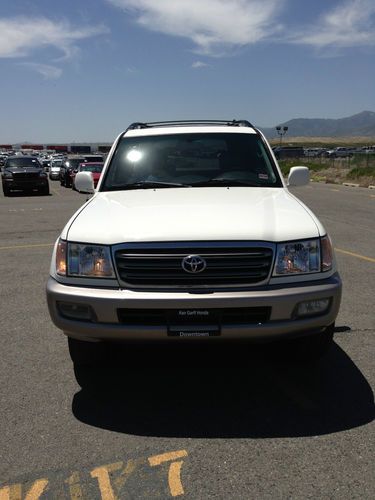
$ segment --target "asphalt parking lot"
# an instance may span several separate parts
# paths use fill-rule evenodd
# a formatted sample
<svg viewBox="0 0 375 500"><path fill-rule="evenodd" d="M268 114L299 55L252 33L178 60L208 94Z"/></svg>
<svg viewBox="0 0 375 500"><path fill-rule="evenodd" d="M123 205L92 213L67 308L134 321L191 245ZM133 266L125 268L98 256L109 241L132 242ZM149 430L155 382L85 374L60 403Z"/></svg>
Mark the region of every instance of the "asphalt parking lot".
<svg viewBox="0 0 375 500"><path fill-rule="evenodd" d="M313 184L293 190L318 216L332 236L344 286L342 306L336 325L335 342L331 351L316 364L289 364L263 348L233 346L222 348L136 347L121 353L121 361L112 371L94 373L90 382L80 387L76 382L64 337L49 320L44 291L53 244L66 222L87 197L50 181L51 196L0 196L0 284L1 337L0 390L1 413L0 454L0 499L79 498L111 500L115 498L306 498L375 498L374 454L375 445L373 388L375 384L374 356L375 314L374 271L375 267L375 191L327 184Z"/></svg>

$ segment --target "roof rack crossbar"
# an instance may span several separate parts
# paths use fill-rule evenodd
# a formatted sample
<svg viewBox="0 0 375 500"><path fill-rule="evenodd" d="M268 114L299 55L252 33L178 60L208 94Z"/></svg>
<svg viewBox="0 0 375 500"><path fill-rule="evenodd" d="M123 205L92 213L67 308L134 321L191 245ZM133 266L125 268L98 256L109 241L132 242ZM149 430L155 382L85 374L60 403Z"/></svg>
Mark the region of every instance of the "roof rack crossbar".
<svg viewBox="0 0 375 500"><path fill-rule="evenodd" d="M148 122L136 122L131 124L126 130L130 130L157 127L180 126L188 126L195 125L200 126L211 125L234 126L241 126L253 128L253 125L249 121L245 120L238 120L234 119L232 120L188 120L170 121Z"/></svg>

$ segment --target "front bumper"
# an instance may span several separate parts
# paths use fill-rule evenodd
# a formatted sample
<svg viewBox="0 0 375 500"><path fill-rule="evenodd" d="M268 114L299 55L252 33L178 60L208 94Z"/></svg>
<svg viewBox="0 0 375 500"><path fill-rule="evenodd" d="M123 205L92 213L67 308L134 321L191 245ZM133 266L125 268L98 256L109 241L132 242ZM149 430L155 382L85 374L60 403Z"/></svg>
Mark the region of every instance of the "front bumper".
<svg viewBox="0 0 375 500"><path fill-rule="evenodd" d="M3 180L3 186L4 186L11 190L24 190L39 189L44 188L48 186L48 182L47 178L37 179L33 178L33 179L12 180L6 179Z"/></svg>
<svg viewBox="0 0 375 500"><path fill-rule="evenodd" d="M55 172L50 170L49 173L49 178L52 180L58 180L60 177L60 172Z"/></svg>
<svg viewBox="0 0 375 500"><path fill-rule="evenodd" d="M335 275L319 282L309 282L283 286L266 286L253 290L237 292L222 292L206 294L146 292L115 289L104 289L69 286L59 283L50 277L47 284L47 299L50 315L55 325L67 335L77 339L91 341L103 341L140 340L144 341L163 340L176 341L176 337L168 336L168 325L147 323L127 324L125 320L119 321L118 309L155 310L182 310L269 307L271 311L268 319L264 322L225 324L220 324L220 335L209 339L247 339L257 341L268 341L283 337L293 337L322 331L335 321L340 306L342 285L339 275ZM304 301L324 299L330 298L330 305L327 311L317 316L298 318L294 315L297 304ZM61 314L58 304L62 302L84 306L89 305L94 313L92 321L69 319ZM200 325L194 324L194 329L199 329ZM203 324L202 329L208 326Z"/></svg>

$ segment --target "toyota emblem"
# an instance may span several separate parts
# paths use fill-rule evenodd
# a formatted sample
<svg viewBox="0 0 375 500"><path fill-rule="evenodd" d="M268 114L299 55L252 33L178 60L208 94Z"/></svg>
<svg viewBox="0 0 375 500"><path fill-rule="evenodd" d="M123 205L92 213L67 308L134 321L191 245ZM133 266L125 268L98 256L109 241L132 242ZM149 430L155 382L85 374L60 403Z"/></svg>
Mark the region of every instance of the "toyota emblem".
<svg viewBox="0 0 375 500"><path fill-rule="evenodd" d="M186 272L195 274L198 273L202 272L206 267L206 261L201 256L197 255L190 255L183 258L182 263L182 267Z"/></svg>

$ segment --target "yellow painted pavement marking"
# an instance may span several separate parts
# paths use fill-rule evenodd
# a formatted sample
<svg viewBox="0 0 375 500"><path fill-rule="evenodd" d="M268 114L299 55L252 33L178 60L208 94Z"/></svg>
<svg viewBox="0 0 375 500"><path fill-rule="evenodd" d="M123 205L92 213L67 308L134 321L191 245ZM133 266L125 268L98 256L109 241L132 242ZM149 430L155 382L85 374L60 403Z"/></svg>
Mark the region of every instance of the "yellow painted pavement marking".
<svg viewBox="0 0 375 500"><path fill-rule="evenodd" d="M364 256L360 254L355 253L337 248L335 248L335 251L340 253L344 254L357 258L367 261L375 263L375 258Z"/></svg>
<svg viewBox="0 0 375 500"><path fill-rule="evenodd" d="M170 492L173 497L179 496L184 494L184 491L181 480L181 468L184 461L175 461L179 458L188 456L186 450L177 450L179 451L170 452L158 455L153 456L148 458L149 464L152 466L157 466L163 463L168 462L172 462L170 465L168 475L168 481Z"/></svg>
<svg viewBox="0 0 375 500"><path fill-rule="evenodd" d="M186 457L187 455L187 451L185 450L177 450L179 451L169 452L147 458L151 466L156 466L162 464L162 463L175 460L179 458Z"/></svg>
<svg viewBox="0 0 375 500"><path fill-rule="evenodd" d="M69 488L70 496L71 500L82 500L83 496L83 495L80 483L80 477L78 472L74 472L65 482L68 484Z"/></svg>
<svg viewBox="0 0 375 500"><path fill-rule="evenodd" d="M53 193L58 194L56 195L61 196L61 193L60 193L54 189L51 189Z"/></svg>
<svg viewBox="0 0 375 500"><path fill-rule="evenodd" d="M131 459L127 462L126 466L119 476L114 481L115 486L117 487L118 491L120 491L126 482L129 476L133 473L137 466L137 461Z"/></svg>
<svg viewBox="0 0 375 500"><path fill-rule="evenodd" d="M131 459L126 462L121 461L96 467L89 472L89 476L96 480L95 482L99 490L101 500L117 500L123 497L126 492L122 491L124 486L128 479L138 467L147 463L152 467L159 466L169 462L168 477L168 483L170 494L173 497L184 495L184 489L181 480L181 470L183 463L182 458L188 455L187 450L179 450L152 456L147 459ZM42 478L28 484L17 483L0 486L0 500L39 500L47 494L54 494L48 479ZM72 471L69 477L63 481L65 490L71 500L81 500L86 496L84 491L86 480L81 484L82 477L78 471Z"/></svg>
<svg viewBox="0 0 375 500"><path fill-rule="evenodd" d="M330 189L330 191L335 192L340 192L340 190L338 189Z"/></svg>
<svg viewBox="0 0 375 500"><path fill-rule="evenodd" d="M45 490L45 489L48 484L48 479L39 479L34 482L28 492L22 498L22 485L20 484L11 485L0 489L0 500L38 500L41 496Z"/></svg>
<svg viewBox="0 0 375 500"><path fill-rule="evenodd" d="M181 480L181 468L184 461L180 461L176 462L172 462L169 469L168 480L170 491L173 497L184 495L184 491Z"/></svg>
<svg viewBox="0 0 375 500"><path fill-rule="evenodd" d="M118 462L116 463L110 464L99 467L92 470L90 474L92 478L97 478L99 487L101 494L102 500L118 500L114 493L111 483L109 474L118 470L122 468L123 462Z"/></svg>
<svg viewBox="0 0 375 500"><path fill-rule="evenodd" d="M124 469L117 478L112 478L112 483L111 482L111 474L122 469L124 464L120 462L109 464L93 469L90 474L92 478L97 478L102 500L116 500L118 497L114 491L112 484L116 487L117 493L121 490L128 478L134 471L138 463L134 460L129 460Z"/></svg>
<svg viewBox="0 0 375 500"><path fill-rule="evenodd" d="M23 249L31 248L46 247L50 247L54 246L54 243L49 243L47 244L34 244L20 245L10 246L0 247L0 250L4 250Z"/></svg>

